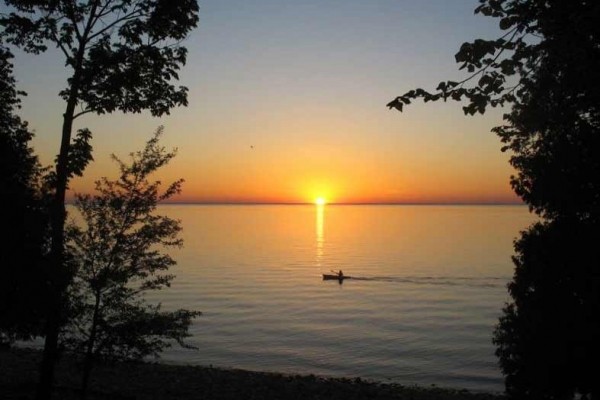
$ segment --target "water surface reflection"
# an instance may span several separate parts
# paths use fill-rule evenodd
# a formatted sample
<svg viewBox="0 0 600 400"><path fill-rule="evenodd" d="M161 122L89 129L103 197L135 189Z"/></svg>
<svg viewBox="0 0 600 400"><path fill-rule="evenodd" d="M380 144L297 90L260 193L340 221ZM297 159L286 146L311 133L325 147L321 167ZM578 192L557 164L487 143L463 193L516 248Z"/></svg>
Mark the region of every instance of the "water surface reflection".
<svg viewBox="0 0 600 400"><path fill-rule="evenodd" d="M316 241L316 263L317 267L322 268L322 264L324 253L324 224L325 204L316 204Z"/></svg>
<svg viewBox="0 0 600 400"><path fill-rule="evenodd" d="M504 206L234 206L164 205L158 210L183 222L184 249L172 253L179 264L171 271L178 276L170 289L153 294L167 308L185 308L199 310L205 313L193 324L190 341L199 351L188 351L174 347L164 354L166 361L293 373L313 373L334 376L356 376L405 383L432 384L477 390L503 390L502 378L497 366L491 335L503 305L508 298L505 287L514 270L510 259L513 238L533 221L526 207ZM321 273L339 268L349 275L363 278L347 281L342 288L333 282L322 280Z"/></svg>

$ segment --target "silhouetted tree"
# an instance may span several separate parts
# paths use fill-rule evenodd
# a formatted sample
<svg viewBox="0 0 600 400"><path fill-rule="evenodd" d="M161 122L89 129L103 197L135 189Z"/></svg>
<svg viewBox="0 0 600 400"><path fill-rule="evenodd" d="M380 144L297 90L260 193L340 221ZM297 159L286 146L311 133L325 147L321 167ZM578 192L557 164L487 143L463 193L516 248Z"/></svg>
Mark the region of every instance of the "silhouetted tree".
<svg viewBox="0 0 600 400"><path fill-rule="evenodd" d="M600 287L597 246L600 230L600 73L600 3L583 0L562 1L508 0L481 0L476 12L500 19L499 27L507 33L495 40L477 40L462 45L455 59L471 74L461 82L442 81L434 92L416 89L396 98L387 106L400 110L414 99L421 98L425 101L451 100L468 100L463 109L466 114L484 113L487 106L511 106L504 116L506 124L493 128L504 144L503 151L512 151L510 162L518 173L510 178L513 190L545 221L528 228L515 243L515 276L508 289L514 301L506 307L495 332L494 340L506 380L506 391L516 398L568 398L577 393L600 396L598 380L588 366L596 362L600 353L596 338L600 332Z"/></svg>
<svg viewBox="0 0 600 400"><path fill-rule="evenodd" d="M52 311L48 316L38 398L46 398L50 395L60 327L64 322L65 291L72 277L64 262L65 194L69 177L69 168L73 123L75 119L87 113L105 114L117 111L137 113L147 109L155 116L166 115L173 106L187 105L187 88L175 87L171 82L178 79L178 71L186 60L186 48L179 44L198 23L198 6L195 0L4 0L13 12L0 17L0 24L4 29L1 35L8 42L30 53L39 53L46 50L50 43L62 52L71 74L66 87L59 94L67 102L63 120L60 150L56 165L54 202L51 211L51 283L52 295L49 299L49 307ZM80 137L89 139L89 135Z"/></svg>
<svg viewBox="0 0 600 400"><path fill-rule="evenodd" d="M552 221L534 224L515 243L516 254L513 258L516 268L514 278L508 287L514 302L505 307L494 337L503 370L506 375L506 386L509 394L516 398L572 398L574 393L598 395L600 387L597 369L593 367L600 355L600 325L598 321L600 313L600 252L598 248L600 233L597 224L569 219L557 219Z"/></svg>
<svg viewBox="0 0 600 400"><path fill-rule="evenodd" d="M176 181L160 193L160 182L149 182L149 176L168 163L175 153L166 151L158 143L163 128L159 128L152 139L148 141L143 151L132 153L130 162L126 163L113 156L120 168L120 177L116 180L103 179L96 182L96 195L78 195L75 205L82 221L71 224L67 232L67 254L76 271L69 291L72 315L63 334L63 343L73 350L84 354L82 392L85 397L94 360L98 357L113 359L138 359L150 355L156 356L173 340L182 345L192 319L201 313L184 310L169 312L161 311L160 306L147 304L142 295L149 290L159 290L169 285L174 276L164 273L176 263L171 256L160 251L165 247L180 247L183 241L177 237L181 229L179 221L155 214L157 204L180 192L182 180Z"/></svg>
<svg viewBox="0 0 600 400"><path fill-rule="evenodd" d="M0 216L2 231L0 246L0 343L17 339L28 339L41 333L42 320L45 313L44 306L44 297L46 293L46 282L42 269L47 249L48 221L42 187L42 169L30 145L33 134L29 130L26 122L22 121L15 113L21 103L12 73L11 54L6 48L0 46L0 197L2 201Z"/></svg>

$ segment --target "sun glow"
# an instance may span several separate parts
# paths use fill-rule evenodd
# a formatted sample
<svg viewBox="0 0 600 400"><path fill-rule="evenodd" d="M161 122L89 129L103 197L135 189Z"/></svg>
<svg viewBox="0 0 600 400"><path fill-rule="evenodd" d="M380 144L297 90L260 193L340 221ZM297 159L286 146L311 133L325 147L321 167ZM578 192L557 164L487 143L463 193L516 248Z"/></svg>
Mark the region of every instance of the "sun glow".
<svg viewBox="0 0 600 400"><path fill-rule="evenodd" d="M324 205L326 204L326 200L322 197L319 197L315 199L315 204L318 205Z"/></svg>

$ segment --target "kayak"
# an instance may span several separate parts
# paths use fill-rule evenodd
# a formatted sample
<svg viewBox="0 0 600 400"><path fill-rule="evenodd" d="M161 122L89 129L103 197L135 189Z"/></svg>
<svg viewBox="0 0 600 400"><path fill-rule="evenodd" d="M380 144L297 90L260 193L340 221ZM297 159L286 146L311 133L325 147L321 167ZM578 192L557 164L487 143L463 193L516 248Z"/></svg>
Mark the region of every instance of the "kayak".
<svg viewBox="0 0 600 400"><path fill-rule="evenodd" d="M351 277L350 276L346 276L344 275L340 276L336 274L323 274L323 280L336 280L351 279Z"/></svg>

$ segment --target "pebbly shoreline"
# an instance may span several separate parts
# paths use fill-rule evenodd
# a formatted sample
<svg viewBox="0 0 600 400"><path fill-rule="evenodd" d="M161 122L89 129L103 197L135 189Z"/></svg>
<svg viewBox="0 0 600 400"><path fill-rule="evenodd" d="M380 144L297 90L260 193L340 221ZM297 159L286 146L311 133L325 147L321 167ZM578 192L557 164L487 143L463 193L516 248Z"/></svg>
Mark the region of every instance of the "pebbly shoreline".
<svg viewBox="0 0 600 400"><path fill-rule="evenodd" d="M93 373L88 399L143 400L173 399L184 400L200 399L209 400L258 399L330 399L335 400L372 399L453 400L502 400L504 396L485 393L471 393L465 390L446 389L434 387L405 386L398 384L383 383L357 378L329 378L312 375L291 375L209 367L170 365L146 362L128 362L124 363L98 365ZM41 355L40 350L22 349L0 349L0 399L33 399L38 366ZM64 356L58 364L55 399L77 399L81 365L71 357Z"/></svg>

